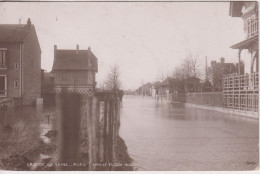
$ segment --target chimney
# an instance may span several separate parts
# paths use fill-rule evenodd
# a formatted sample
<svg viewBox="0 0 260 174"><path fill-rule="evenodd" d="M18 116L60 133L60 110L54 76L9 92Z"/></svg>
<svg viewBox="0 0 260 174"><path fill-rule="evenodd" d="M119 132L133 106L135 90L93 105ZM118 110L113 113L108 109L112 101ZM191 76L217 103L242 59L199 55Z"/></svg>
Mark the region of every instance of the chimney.
<svg viewBox="0 0 260 174"><path fill-rule="evenodd" d="M224 64L225 60L225 58L223 57L221 57L221 64Z"/></svg>
<svg viewBox="0 0 260 174"><path fill-rule="evenodd" d="M28 18L27 23L28 26L31 26L31 20L32 19Z"/></svg>
<svg viewBox="0 0 260 174"><path fill-rule="evenodd" d="M91 49L89 45L88 50L88 66L91 67L92 66L91 53Z"/></svg>
<svg viewBox="0 0 260 174"><path fill-rule="evenodd" d="M54 60L56 57L57 45L54 45Z"/></svg>
<svg viewBox="0 0 260 174"><path fill-rule="evenodd" d="M77 43L76 48L76 54L79 54L79 45Z"/></svg>

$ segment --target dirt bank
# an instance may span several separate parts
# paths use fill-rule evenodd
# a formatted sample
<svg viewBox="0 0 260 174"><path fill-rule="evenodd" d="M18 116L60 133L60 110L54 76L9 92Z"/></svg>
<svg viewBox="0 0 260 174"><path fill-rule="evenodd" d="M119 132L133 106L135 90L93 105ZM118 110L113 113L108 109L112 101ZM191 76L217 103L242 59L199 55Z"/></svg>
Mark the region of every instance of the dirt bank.
<svg viewBox="0 0 260 174"><path fill-rule="evenodd" d="M116 139L115 150L114 161L119 164L119 166L113 167L112 170L117 171L133 171L134 169L133 161L129 155L127 149L127 147L124 140L119 136Z"/></svg>

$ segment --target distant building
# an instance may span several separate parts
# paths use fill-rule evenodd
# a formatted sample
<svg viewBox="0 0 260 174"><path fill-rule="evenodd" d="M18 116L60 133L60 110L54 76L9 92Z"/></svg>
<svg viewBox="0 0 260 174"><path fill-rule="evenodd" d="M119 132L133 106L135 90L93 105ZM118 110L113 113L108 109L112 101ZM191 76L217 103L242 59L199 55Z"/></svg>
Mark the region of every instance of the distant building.
<svg viewBox="0 0 260 174"><path fill-rule="evenodd" d="M241 64L236 63L238 64L230 63L225 63L225 58L222 57L220 60L220 62L215 61L211 61L211 66L206 68L206 78L212 85L215 89L216 90L222 90L222 80L223 76L227 75L228 74L238 73L238 66L240 65L240 73L243 74L244 74L244 63L242 62L239 63Z"/></svg>
<svg viewBox="0 0 260 174"><path fill-rule="evenodd" d="M145 84L140 87L136 90L136 93L139 95L148 96L152 96L152 84L149 82Z"/></svg>
<svg viewBox="0 0 260 174"><path fill-rule="evenodd" d="M68 92L72 92L89 95L93 95L94 90L96 85L95 76L98 71L98 61L95 55L94 55L89 46L88 50L79 50L79 46L77 44L76 50L69 50L57 49L57 45L54 45L54 61L52 70L54 74L54 80L55 92L59 94L62 90L66 90Z"/></svg>
<svg viewBox="0 0 260 174"><path fill-rule="evenodd" d="M0 24L0 98L14 98L22 101L23 105L30 105L34 103L41 95L41 51L40 46L34 26L31 22L29 17L27 24Z"/></svg>

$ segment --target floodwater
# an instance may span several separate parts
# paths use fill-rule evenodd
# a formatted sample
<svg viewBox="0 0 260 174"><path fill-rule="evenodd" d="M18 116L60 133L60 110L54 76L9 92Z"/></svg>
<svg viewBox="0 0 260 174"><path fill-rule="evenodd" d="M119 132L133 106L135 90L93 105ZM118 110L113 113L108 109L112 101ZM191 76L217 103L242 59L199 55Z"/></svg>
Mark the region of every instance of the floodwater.
<svg viewBox="0 0 260 174"><path fill-rule="evenodd" d="M223 170L227 171L232 170L255 170L259 165L259 125L258 120L212 111L189 107L185 108L184 105L167 103L168 102L155 101L152 97L130 96L124 96L121 106L121 117L120 136L125 140L130 156L134 161L137 170L156 170L160 171L171 170L204 170L208 171L217 170Z"/></svg>

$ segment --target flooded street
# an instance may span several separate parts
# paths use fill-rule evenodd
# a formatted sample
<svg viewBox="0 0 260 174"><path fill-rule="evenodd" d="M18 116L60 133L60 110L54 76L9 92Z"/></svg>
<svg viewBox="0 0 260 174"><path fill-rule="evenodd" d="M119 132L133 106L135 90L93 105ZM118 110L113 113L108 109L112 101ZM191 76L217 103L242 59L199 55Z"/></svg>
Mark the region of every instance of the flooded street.
<svg viewBox="0 0 260 174"><path fill-rule="evenodd" d="M230 170L254 170L259 164L258 156L259 128L258 120L220 113L221 112L211 111L195 108L186 108L180 105L175 106L170 103L156 101L151 97L129 96L124 96L121 106L121 119L120 136L125 140L130 156L134 161L138 170Z"/></svg>

